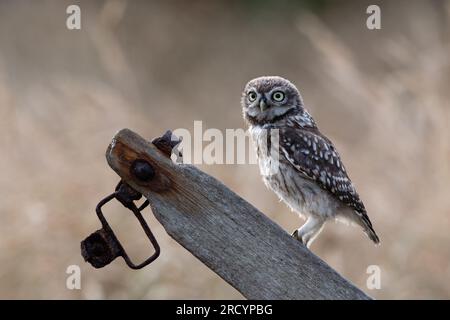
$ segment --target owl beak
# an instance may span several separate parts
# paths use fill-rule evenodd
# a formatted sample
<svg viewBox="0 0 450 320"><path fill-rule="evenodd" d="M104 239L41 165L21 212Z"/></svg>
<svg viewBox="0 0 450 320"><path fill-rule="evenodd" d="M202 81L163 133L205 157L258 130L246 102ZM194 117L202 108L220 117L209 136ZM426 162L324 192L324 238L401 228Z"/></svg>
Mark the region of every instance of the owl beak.
<svg viewBox="0 0 450 320"><path fill-rule="evenodd" d="M263 111L267 110L268 106L265 98L261 98L260 103L259 101L259 105L261 112L265 112Z"/></svg>

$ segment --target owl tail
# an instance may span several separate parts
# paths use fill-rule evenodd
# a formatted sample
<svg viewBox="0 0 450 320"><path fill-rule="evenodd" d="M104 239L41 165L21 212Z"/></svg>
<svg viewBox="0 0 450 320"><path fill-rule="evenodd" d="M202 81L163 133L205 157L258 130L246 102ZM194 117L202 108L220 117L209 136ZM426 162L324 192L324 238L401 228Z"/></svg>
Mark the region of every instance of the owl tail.
<svg viewBox="0 0 450 320"><path fill-rule="evenodd" d="M377 245L379 245L380 241L379 238L373 228L374 227L368 227L370 228L366 228L364 231L369 238Z"/></svg>
<svg viewBox="0 0 450 320"><path fill-rule="evenodd" d="M373 228L372 224L367 215L368 214L363 213L360 220L365 233L370 239L371 240L377 245L380 243L379 237L377 235L374 229Z"/></svg>

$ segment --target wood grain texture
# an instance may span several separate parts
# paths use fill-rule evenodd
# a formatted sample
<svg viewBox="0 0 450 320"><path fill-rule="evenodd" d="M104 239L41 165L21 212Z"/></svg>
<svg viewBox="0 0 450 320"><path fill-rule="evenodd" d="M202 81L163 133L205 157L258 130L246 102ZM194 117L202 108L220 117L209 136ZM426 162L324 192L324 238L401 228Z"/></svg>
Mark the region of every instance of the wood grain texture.
<svg viewBox="0 0 450 320"><path fill-rule="evenodd" d="M124 181L143 194L150 202L153 213L170 236L231 285L249 299L370 299L368 296L340 275L266 216L214 178L192 166L175 164L153 145L128 129L124 129L116 134L106 153L108 163ZM149 162L155 170L155 178L149 182L141 182L133 177L130 171L131 163L137 159L143 159Z"/></svg>

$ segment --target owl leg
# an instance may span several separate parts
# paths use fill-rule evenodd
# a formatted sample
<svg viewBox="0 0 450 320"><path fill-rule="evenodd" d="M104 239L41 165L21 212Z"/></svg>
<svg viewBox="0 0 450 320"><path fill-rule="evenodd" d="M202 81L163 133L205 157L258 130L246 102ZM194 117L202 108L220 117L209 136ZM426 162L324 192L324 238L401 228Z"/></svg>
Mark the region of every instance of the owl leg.
<svg viewBox="0 0 450 320"><path fill-rule="evenodd" d="M305 224L301 227L293 232L292 236L298 240L309 248L310 245L320 232L322 230L326 220L324 218L311 215L307 220Z"/></svg>

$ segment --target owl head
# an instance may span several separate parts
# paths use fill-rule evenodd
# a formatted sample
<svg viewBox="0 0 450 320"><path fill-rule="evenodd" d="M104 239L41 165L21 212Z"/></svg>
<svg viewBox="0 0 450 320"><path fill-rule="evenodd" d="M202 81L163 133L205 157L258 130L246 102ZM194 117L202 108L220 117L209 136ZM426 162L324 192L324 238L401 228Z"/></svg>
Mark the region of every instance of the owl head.
<svg viewBox="0 0 450 320"><path fill-rule="evenodd" d="M262 125L268 123L273 123L284 118L293 113L303 110L303 102L300 94L297 88L289 81L283 78L276 76L264 76L252 80L247 83L242 94L241 104L243 109L244 119L252 125Z"/></svg>

